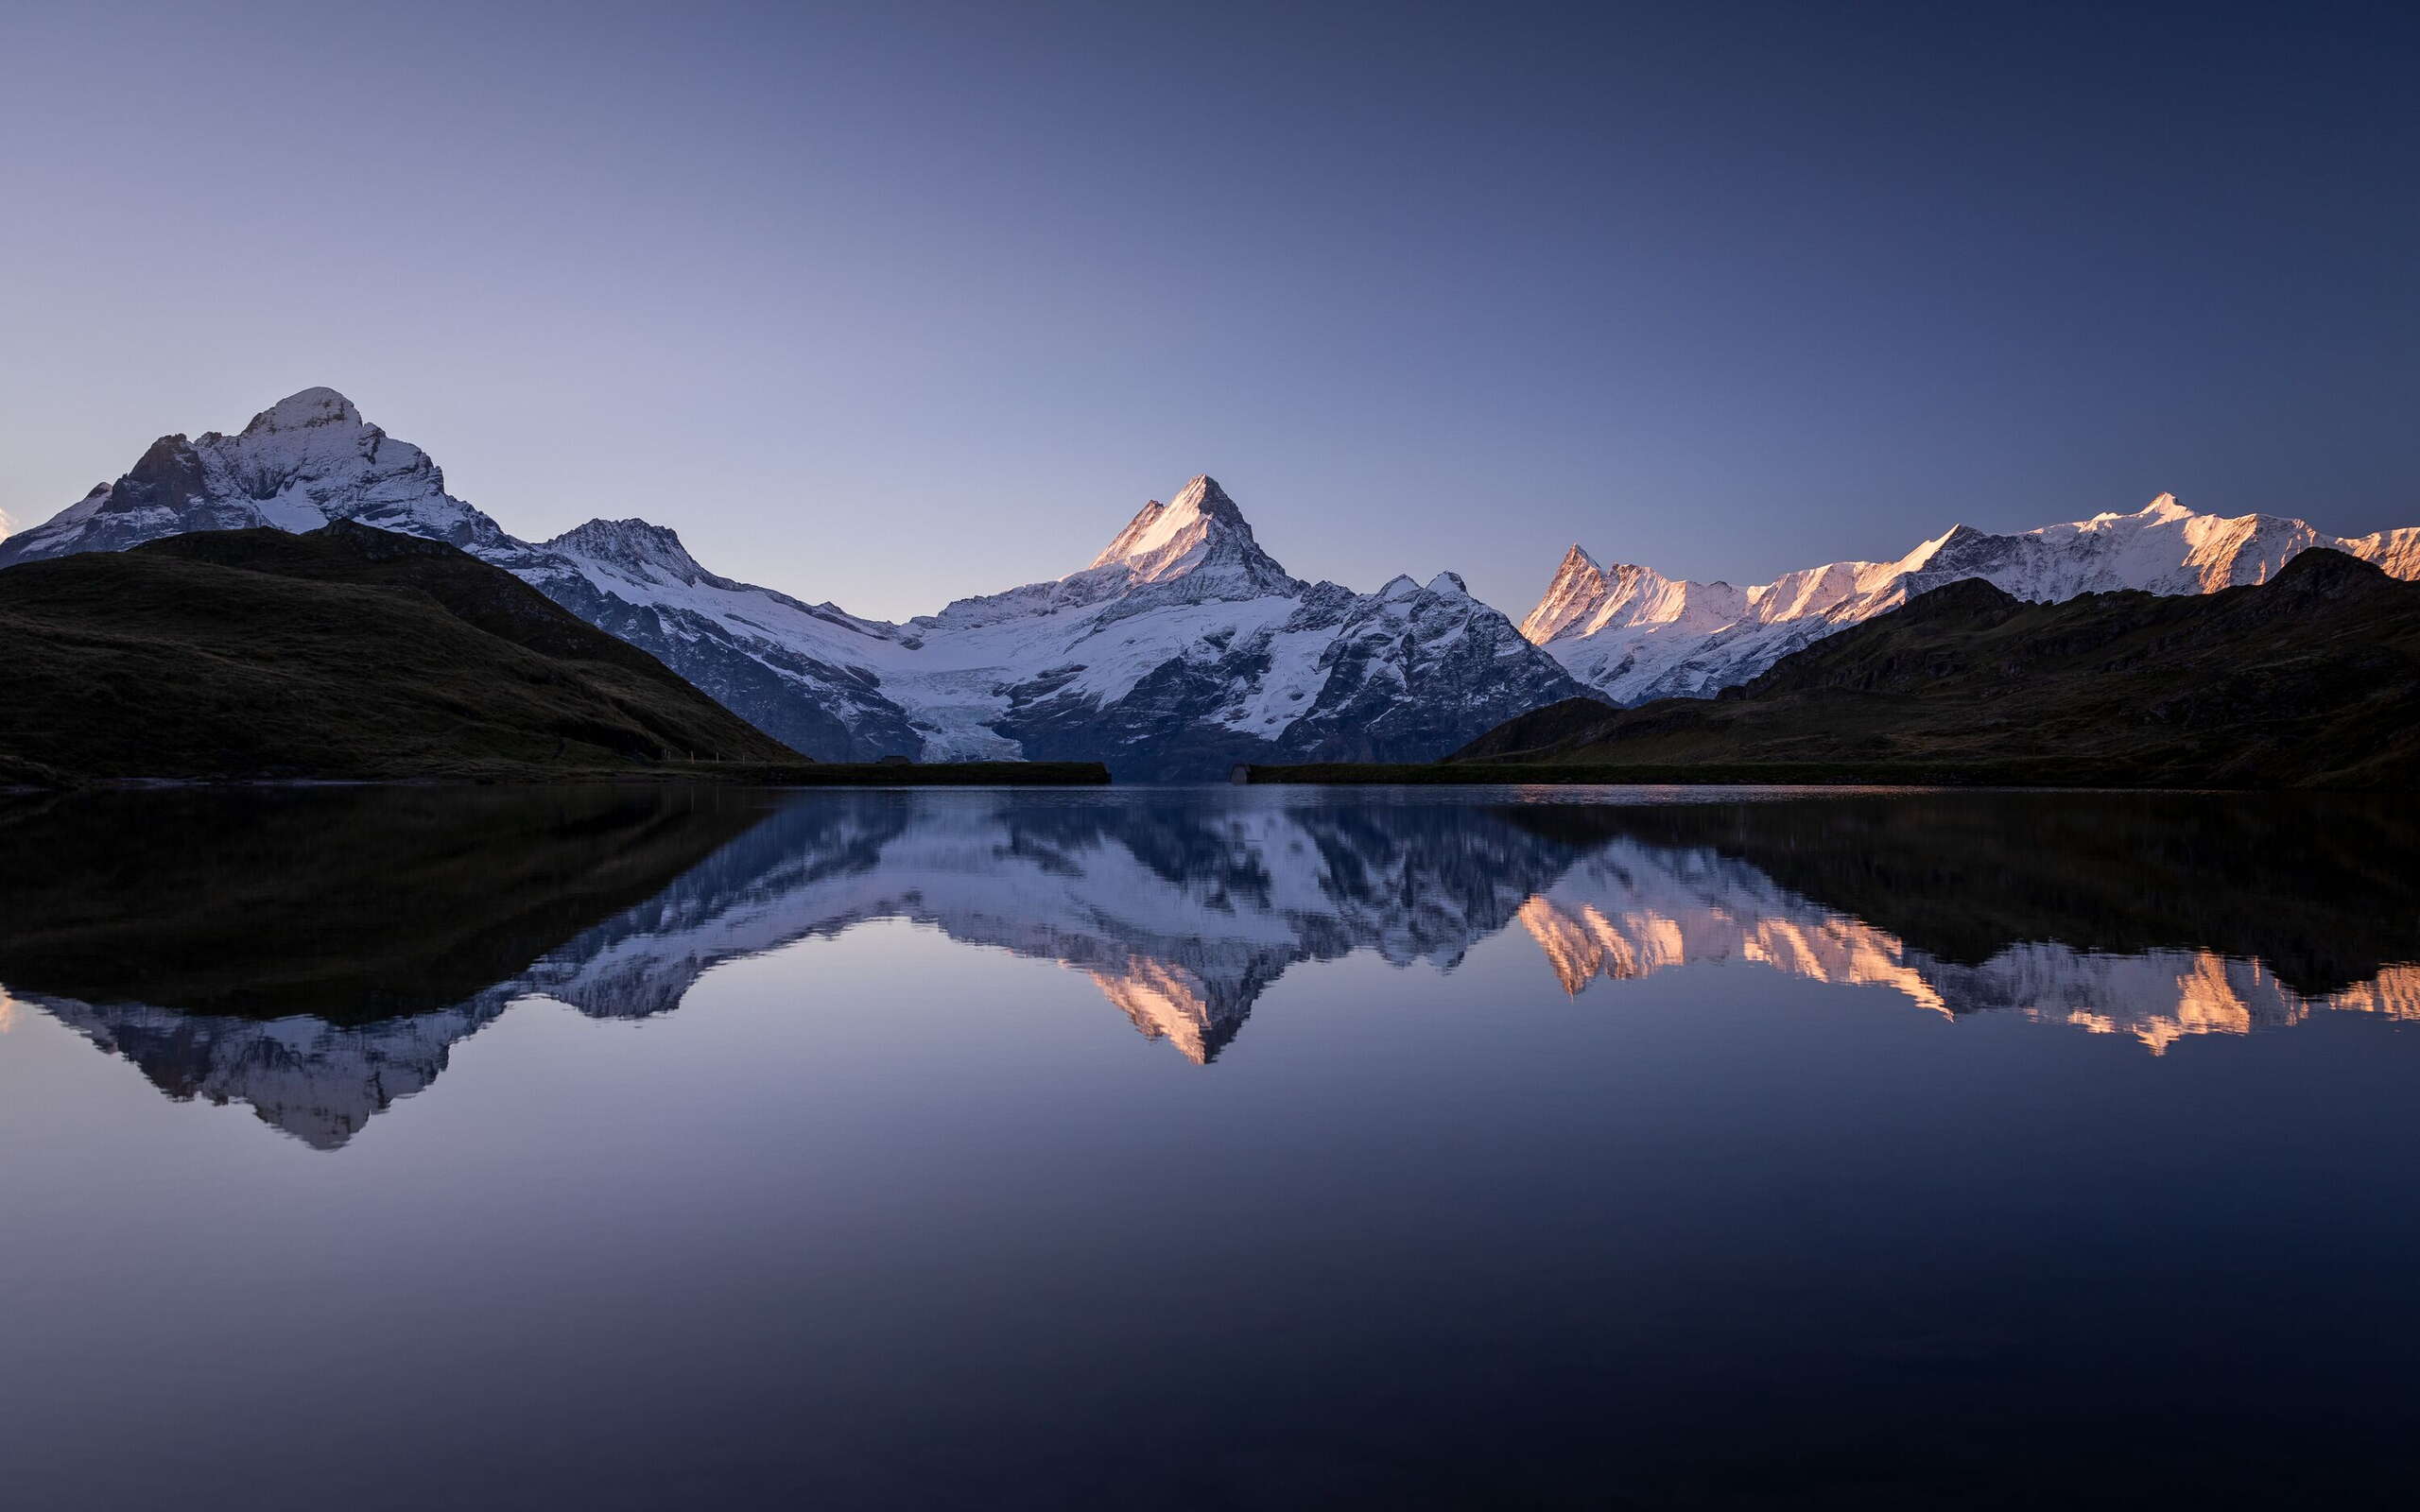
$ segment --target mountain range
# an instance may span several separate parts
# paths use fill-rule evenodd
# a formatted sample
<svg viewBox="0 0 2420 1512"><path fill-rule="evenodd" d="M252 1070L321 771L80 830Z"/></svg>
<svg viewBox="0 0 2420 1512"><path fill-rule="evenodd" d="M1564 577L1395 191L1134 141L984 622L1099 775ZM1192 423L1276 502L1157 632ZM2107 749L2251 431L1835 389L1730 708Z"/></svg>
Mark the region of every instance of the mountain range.
<svg viewBox="0 0 2420 1512"><path fill-rule="evenodd" d="M1883 987L1918 1008L1954 1018L1988 1010L2138 1040L2156 1054L2182 1037L2290 1026L2332 1010L2420 1020L2413 881L2395 867L2411 824L2398 807L2353 800L1959 794L1742 802L1337 804L1272 792L1066 802L1007 791L832 792L804 797L639 787L529 790L330 789L257 792L235 809L204 794L129 793L0 812L0 850L60 863L0 872L11 929L0 941L0 1000L47 1013L134 1065L170 1096L248 1104L266 1121L323 1149L343 1144L393 1101L429 1086L458 1042L533 996L605 1020L666 1014L716 967L881 919L909 919L959 943L1062 964L1145 1037L1205 1065L1231 1048L1265 992L1296 967L1365 953L1396 967L1451 971L1479 943L1517 927L1564 990L1723 962L1833 985Z"/></svg>
<svg viewBox="0 0 2420 1512"><path fill-rule="evenodd" d="M1238 508L1212 478L1196 477L1169 502L1149 502L1086 567L1064 577L959 602L900 625L872 620L714 574L691 558L673 531L640 520L593 521L544 542L523 541L445 490L442 473L421 449L390 438L337 391L315 387L282 400L237 434L162 437L125 475L0 546L0 564L129 546L173 533L266 526L306 531L338 519L442 541L510 572L585 620L651 653L707 694L786 746L820 760L1103 760L1120 777L1213 776L1237 760L1422 759L1451 749L1515 713L1582 690L1450 572L1422 583L1400 576L1371 594L1292 577L1260 547Z"/></svg>
<svg viewBox="0 0 2420 1512"><path fill-rule="evenodd" d="M2420 587L2326 546L2297 554L2267 580L2196 595L2093 591L2057 602L2027 602L1979 577L1957 580L1921 593L1903 607L1811 644L1714 698L1671 697L1616 711L1592 698L1570 699L1517 717L1456 754L1458 768L1477 773L1506 762L1605 779L1605 769L1682 768L1737 781L1841 780L2252 788L2318 786L2409 789L2420 781Z"/></svg>
<svg viewBox="0 0 2420 1512"><path fill-rule="evenodd" d="M2133 590L2163 595L2195 594L2267 581L2305 549L2326 547L2372 563L2394 577L2420 578L2420 526L2347 539L2325 535L2302 520L2263 514L2223 517L2194 512L2165 492L2140 509L2012 534L1993 534L1960 524L1892 562L1841 561L1788 574L1769 583L1748 587L1666 578L1650 568L1625 563L1604 568L1577 543L1569 549L1540 602L1522 622L1521 630L1607 701L1624 707L1673 696L1703 697L1746 681L1790 653L1950 582L1979 578L2023 601L2058 602L2093 593Z"/></svg>
<svg viewBox="0 0 2420 1512"><path fill-rule="evenodd" d="M421 449L389 437L336 390L312 387L280 401L234 435L163 436L120 477L0 545L0 564L127 547L171 534L270 526L300 532L342 520L445 541L513 574L584 620L647 651L765 733L820 761L1100 759L1123 779L1220 776L1232 763L1432 761L1519 713L1589 693L1624 706L1668 696L1703 696L1748 679L1795 650L1948 581L1980 576L2019 598L2054 600L2119 588L2173 595L2266 580L2301 550L2328 545L2404 577L2420 576L2420 528L2337 539L2293 518L2197 515L2165 494L2141 510L2003 536L1958 526L1893 562L1835 562L1749 588L1669 579L1641 565L1604 566L1576 544L1518 627L1448 573L1393 579L1372 593L1294 578L1262 548L1236 504L1206 474L1141 509L1083 569L891 624L714 574L689 555L673 530L639 519L595 520L545 541L525 541L447 490L441 471Z"/></svg>

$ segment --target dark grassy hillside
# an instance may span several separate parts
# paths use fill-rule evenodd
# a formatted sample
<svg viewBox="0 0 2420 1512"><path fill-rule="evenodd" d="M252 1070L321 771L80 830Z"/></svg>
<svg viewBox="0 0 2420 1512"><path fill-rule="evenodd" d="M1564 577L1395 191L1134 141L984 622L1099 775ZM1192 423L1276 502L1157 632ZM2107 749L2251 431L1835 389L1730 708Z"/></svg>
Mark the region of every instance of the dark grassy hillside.
<svg viewBox="0 0 2420 1512"><path fill-rule="evenodd" d="M301 537L262 529L173 537L122 553L97 553L16 565L0 577L0 778L523 778L717 761L795 768L805 760L699 693L648 654L591 627L507 574L442 544L341 523Z"/></svg>
<svg viewBox="0 0 2420 1512"><path fill-rule="evenodd" d="M424 593L457 618L515 644L551 657L613 665L677 690L691 686L649 653L596 628L510 574L445 543L341 521L303 535L266 529L194 533L168 537L132 547L130 554L200 562L294 578Z"/></svg>
<svg viewBox="0 0 2420 1512"><path fill-rule="evenodd" d="M1786 658L1762 676L1717 699L1670 699L1619 712L1568 700L1509 722L1448 759L1473 782L1638 773L1634 780L2010 782L2239 787L2409 787L2420 781L2420 587L2331 550L2301 554L2269 583L2204 595L2092 594L2058 604L2026 604L1978 579L1953 583Z"/></svg>

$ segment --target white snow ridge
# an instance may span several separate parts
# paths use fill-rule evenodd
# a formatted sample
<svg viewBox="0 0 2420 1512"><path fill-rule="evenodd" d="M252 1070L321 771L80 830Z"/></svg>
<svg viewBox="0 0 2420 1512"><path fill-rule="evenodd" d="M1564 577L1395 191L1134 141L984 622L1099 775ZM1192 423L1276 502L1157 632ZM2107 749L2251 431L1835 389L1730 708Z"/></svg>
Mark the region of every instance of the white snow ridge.
<svg viewBox="0 0 2420 1512"><path fill-rule="evenodd" d="M1603 567L1580 545L1572 545L1521 631L1602 696L1625 705L1668 696L1705 696L1754 677L1794 650L1904 604L1909 598L1954 580L1981 577L2019 598L2053 602L2094 592L2137 590L2165 594L2195 593L2265 581L2295 555L2316 544L2344 551L2403 578L2420 577L2420 529L2405 528L2350 540L2325 535L2302 520L2260 514L2228 518L2196 513L2165 492L2139 510L1999 536L1959 524L1893 562L1842 561L1790 573L1771 583L1748 587L1669 579L1642 565Z"/></svg>

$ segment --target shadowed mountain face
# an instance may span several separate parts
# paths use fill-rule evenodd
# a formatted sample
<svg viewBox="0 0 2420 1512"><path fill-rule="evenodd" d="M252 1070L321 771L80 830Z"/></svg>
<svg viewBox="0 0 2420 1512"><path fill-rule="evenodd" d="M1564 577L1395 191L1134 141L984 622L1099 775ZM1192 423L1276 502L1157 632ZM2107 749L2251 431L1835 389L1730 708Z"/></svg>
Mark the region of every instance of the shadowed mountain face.
<svg viewBox="0 0 2420 1512"><path fill-rule="evenodd" d="M0 812L0 986L131 1061L171 1096L246 1102L269 1123L323 1148L342 1144L380 1109L435 1079L453 1044L531 995L615 1019L668 1012L716 966L887 918L1070 969L1145 1035L1204 1065L1230 1047L1261 996L1296 966L1368 952L1394 966L1453 971L1474 946L1517 926L1567 991L1693 964L1736 963L1842 985L1882 986L1945 1015L1996 1009L2138 1039L2156 1052L2182 1036L2294 1023L2327 1008L2420 1017L2420 823L2363 799L2069 794L1860 794L1678 803L1394 800L1252 789L1074 796L999 792L681 793L648 789L115 794Z"/></svg>

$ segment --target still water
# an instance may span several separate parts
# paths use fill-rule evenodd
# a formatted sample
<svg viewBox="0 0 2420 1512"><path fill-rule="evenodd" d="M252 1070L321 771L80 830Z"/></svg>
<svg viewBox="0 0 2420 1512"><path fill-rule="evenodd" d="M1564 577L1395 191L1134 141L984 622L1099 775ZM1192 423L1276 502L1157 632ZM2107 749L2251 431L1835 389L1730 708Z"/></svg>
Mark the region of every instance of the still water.
<svg viewBox="0 0 2420 1512"><path fill-rule="evenodd" d="M1729 1506L2142 1504L2156 1495L2401 1505L2420 1482L2420 824L2408 805L2142 795L1223 789L1080 791L309 790L0 800L0 1458L9 1503L39 1508Z"/></svg>

